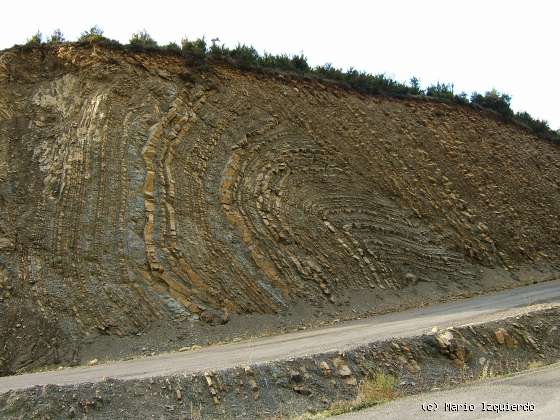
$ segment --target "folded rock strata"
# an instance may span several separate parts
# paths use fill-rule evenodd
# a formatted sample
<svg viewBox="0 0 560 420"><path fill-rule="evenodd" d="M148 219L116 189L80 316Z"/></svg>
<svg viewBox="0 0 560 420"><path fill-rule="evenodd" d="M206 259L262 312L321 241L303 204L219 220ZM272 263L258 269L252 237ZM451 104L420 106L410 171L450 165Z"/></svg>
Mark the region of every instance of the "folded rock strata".
<svg viewBox="0 0 560 420"><path fill-rule="evenodd" d="M198 71L178 57L125 53L102 48L64 45L24 52L14 49L0 52L0 334L5 344L4 364L16 348L27 348L34 363L56 359L57 342L98 329L116 335L128 335L158 319L197 317L212 323L226 323L229 314L274 313L289 308L295 300L334 303L346 290L395 290L404 295L411 284L433 282L444 285L477 283L481 267L512 269L522 264L556 264L560 250L560 149L490 114L457 105L419 100L364 96L316 81L243 72L219 64Z"/></svg>

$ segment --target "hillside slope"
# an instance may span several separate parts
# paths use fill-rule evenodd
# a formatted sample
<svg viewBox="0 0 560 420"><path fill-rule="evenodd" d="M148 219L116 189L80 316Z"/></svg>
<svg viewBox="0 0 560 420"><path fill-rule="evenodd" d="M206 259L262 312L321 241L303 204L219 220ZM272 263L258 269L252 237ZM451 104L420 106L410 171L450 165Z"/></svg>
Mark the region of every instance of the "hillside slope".
<svg viewBox="0 0 560 420"><path fill-rule="evenodd" d="M327 311L354 300L374 311L388 294L416 306L432 299L512 285L532 269L554 274L560 255L560 149L486 113L446 103L361 96L315 81L245 73L218 64L206 69L189 68L179 57L123 53L96 47L65 46L21 52L11 49L0 54L0 314L0 373L8 373L74 358L100 335L134 337L159 322L171 329L184 325L183 337L200 324L222 324L234 317L243 331L243 314L289 314L299 306L321 309L314 316L328 318Z"/></svg>

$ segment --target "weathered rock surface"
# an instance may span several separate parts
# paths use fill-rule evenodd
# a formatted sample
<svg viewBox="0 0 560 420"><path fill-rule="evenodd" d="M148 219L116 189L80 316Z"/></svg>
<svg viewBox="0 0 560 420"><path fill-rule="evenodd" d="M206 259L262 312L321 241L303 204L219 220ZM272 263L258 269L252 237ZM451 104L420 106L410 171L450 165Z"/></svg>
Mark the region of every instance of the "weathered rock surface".
<svg viewBox="0 0 560 420"><path fill-rule="evenodd" d="M22 52L13 49L0 53L0 353L0 374L58 362L61 345L94 335L132 336L158 320L186 319L218 325L228 322L231 314L270 314L290 309L296 300L320 306L338 304L348 290L397 291L400 297L422 284L439 285L443 296L463 287L478 288L482 268L510 271L525 265L549 267L557 264L560 251L560 149L485 113L453 105L426 101L365 97L315 82L244 73L217 65L205 70L190 69L180 58L128 53L69 45ZM64 352L78 351L66 344Z"/></svg>

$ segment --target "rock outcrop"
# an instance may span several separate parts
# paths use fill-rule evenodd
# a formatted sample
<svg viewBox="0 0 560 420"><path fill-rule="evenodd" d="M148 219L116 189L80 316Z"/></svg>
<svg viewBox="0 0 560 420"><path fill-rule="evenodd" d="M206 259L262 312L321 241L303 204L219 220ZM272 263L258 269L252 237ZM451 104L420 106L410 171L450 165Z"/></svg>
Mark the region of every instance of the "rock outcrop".
<svg viewBox="0 0 560 420"><path fill-rule="evenodd" d="M0 335L0 371L56 362L59 343L97 332L120 336L134 334L159 319L199 319L215 325L225 323L231 314L267 314L289 309L294 301L334 305L347 290L394 290L405 295L412 285L426 283L452 287L480 282L481 267L513 270L525 265L554 266L560 253L560 149L486 113L457 105L419 100L361 96L318 81L241 72L221 65L195 70L178 57L125 53L100 47L62 46L21 52L13 48L0 54Z"/></svg>

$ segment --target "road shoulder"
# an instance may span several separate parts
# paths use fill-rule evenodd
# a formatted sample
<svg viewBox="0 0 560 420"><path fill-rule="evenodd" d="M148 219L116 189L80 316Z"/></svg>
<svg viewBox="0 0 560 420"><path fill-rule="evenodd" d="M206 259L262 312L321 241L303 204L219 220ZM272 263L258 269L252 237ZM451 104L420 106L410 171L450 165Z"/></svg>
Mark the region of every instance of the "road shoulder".
<svg viewBox="0 0 560 420"><path fill-rule="evenodd" d="M446 389L471 381L521 371L534 366L550 364L560 360L560 308L553 307L501 320L435 331L431 334L372 343L345 352L333 351L306 357L219 370L127 381L109 379L100 383L63 386L50 385L0 394L0 417L10 418L33 412L38 418L93 415L97 418L146 418L154 415L172 419L188 418L254 418L289 417L323 412L336 404L356 400L363 382L381 374L392 380L394 395L405 396L429 391L435 388Z"/></svg>
<svg viewBox="0 0 560 420"><path fill-rule="evenodd" d="M435 417L446 419L457 419L512 418L524 419L535 418L545 420L558 418L558 411L560 404L558 393L560 386L560 364L553 365L532 369L519 373L495 379L487 379L473 382L450 390L429 392L398 399L366 409L336 416L331 418L338 420L356 420L378 418L386 420L396 420L404 418L430 419Z"/></svg>

